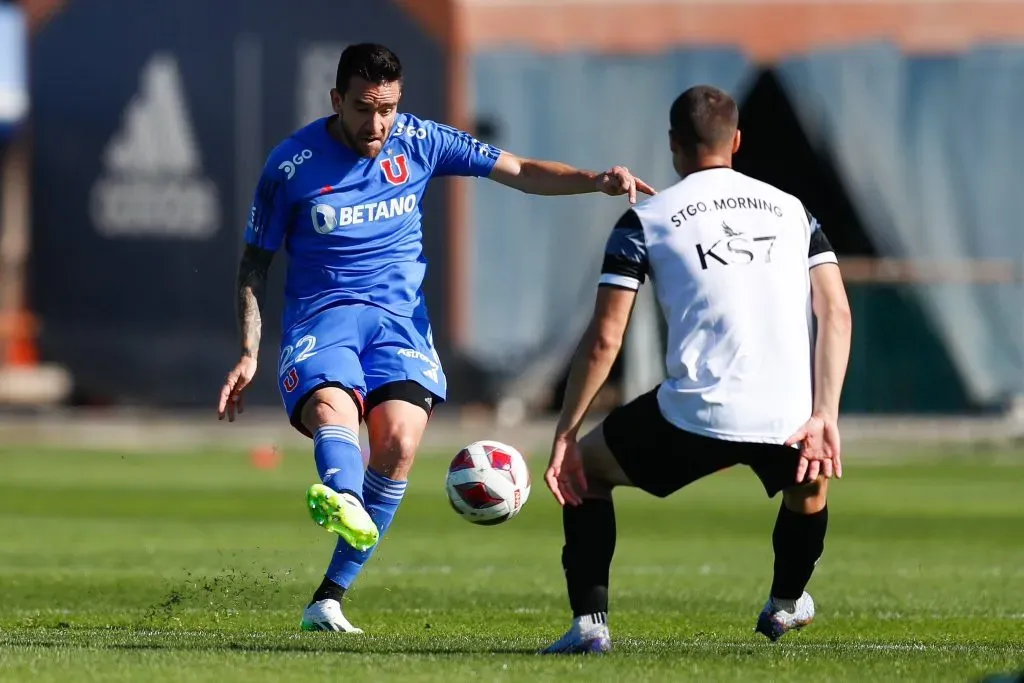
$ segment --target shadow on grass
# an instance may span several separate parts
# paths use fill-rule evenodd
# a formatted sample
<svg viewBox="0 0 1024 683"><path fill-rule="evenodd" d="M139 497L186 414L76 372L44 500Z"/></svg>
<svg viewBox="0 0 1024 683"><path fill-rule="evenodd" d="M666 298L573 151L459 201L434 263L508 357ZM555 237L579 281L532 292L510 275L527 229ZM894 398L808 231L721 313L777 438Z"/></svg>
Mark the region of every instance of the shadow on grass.
<svg viewBox="0 0 1024 683"><path fill-rule="evenodd" d="M320 633L263 633L244 635L219 631L169 630L156 632L129 627L86 628L66 627L0 632L0 647L89 650L283 653L320 653L324 652L374 655L395 654L434 656L480 654L535 655L541 644L510 645L506 643L489 646L487 641L473 641L468 638L445 634L415 638L406 634L390 637Z"/></svg>

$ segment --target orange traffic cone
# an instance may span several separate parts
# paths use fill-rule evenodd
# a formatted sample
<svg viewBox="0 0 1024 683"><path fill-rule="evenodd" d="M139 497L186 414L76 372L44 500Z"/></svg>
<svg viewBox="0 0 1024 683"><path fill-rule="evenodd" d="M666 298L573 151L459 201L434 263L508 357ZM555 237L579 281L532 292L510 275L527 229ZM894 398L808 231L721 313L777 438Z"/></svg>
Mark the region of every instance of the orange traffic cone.
<svg viewBox="0 0 1024 683"><path fill-rule="evenodd" d="M275 469L280 465L282 458L282 452L274 445L261 445L253 448L250 452L250 462L253 467L266 470Z"/></svg>

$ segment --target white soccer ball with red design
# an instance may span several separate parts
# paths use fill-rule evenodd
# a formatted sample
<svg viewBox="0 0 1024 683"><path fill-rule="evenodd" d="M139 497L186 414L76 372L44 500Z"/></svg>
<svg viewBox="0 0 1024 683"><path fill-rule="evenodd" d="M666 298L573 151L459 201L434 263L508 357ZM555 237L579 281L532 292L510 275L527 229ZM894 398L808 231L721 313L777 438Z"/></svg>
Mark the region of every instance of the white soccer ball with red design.
<svg viewBox="0 0 1024 683"><path fill-rule="evenodd" d="M477 441L463 448L452 461L447 472L446 489L450 504L460 516L473 523L483 525L499 524L517 515L529 497L531 486L530 474L523 456L514 447L495 441Z"/></svg>

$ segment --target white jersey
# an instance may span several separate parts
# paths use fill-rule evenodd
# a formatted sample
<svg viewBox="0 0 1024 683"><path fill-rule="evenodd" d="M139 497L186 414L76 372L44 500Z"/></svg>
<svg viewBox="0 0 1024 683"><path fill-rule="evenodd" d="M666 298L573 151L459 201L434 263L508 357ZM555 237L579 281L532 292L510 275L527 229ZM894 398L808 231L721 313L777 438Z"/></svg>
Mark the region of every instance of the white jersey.
<svg viewBox="0 0 1024 683"><path fill-rule="evenodd" d="M820 226L798 199L774 187L724 167L696 172L625 213L613 230L606 249L600 284L637 289L649 272L668 328L666 366L668 378L658 390L658 402L665 419L680 429L718 439L781 444L809 418L812 408L813 336L809 269L837 259Z"/></svg>

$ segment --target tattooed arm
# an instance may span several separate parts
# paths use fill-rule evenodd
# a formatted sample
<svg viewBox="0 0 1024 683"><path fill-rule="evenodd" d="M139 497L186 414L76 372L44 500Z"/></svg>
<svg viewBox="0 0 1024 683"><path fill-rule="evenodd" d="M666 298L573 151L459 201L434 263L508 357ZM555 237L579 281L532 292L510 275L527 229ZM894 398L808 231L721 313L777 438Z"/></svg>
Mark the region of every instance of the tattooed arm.
<svg viewBox="0 0 1024 683"><path fill-rule="evenodd" d="M262 331L262 315L265 309L265 296L268 273L274 254L284 243L291 220L291 208L285 185L280 154L288 154L275 150L268 159L256 188L245 231L244 250L238 268L236 286L236 313L240 336L240 359L232 371L228 374L220 394L218 413L220 420L226 416L233 422L236 411L242 413L241 394L255 374Z"/></svg>
<svg viewBox="0 0 1024 683"><path fill-rule="evenodd" d="M242 413L242 392L252 380L257 368L257 360L262 329L262 314L265 304L266 280L274 252L247 244L239 265L237 280L237 315L241 340L241 357L234 369L229 373L222 388L218 409L219 419L226 417L233 422L236 412Z"/></svg>
<svg viewBox="0 0 1024 683"><path fill-rule="evenodd" d="M267 277L274 253L251 245L246 245L238 268L237 285L237 316L241 340L241 357L257 360L262 328L262 313L264 309Z"/></svg>

